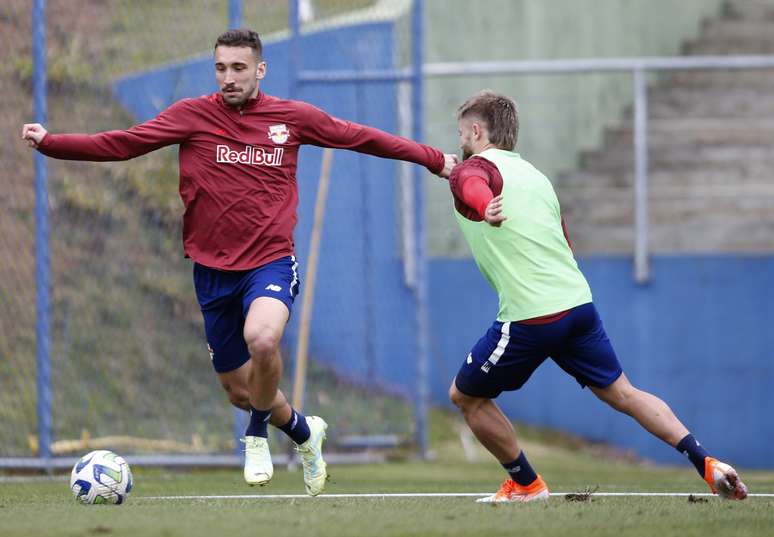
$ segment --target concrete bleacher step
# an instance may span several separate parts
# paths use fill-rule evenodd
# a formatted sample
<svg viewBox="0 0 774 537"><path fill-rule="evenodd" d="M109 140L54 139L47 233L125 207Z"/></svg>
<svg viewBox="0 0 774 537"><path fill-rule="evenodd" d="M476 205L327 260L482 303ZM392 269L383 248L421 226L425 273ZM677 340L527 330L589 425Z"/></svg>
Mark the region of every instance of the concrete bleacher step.
<svg viewBox="0 0 774 537"><path fill-rule="evenodd" d="M663 73L649 89L648 153L649 181L648 197L649 249L659 253L774 252L774 69L750 70L703 70ZM631 105L622 114L620 123L605 130L601 147L581 153L579 170L557 175L554 183L577 253L612 253L631 254L634 242L634 138ZM685 45L686 54L774 54L774 1L733 0L726 3L722 15L704 22L699 38Z"/></svg>
<svg viewBox="0 0 774 537"><path fill-rule="evenodd" d="M774 163L774 159L769 163L763 163L759 166L753 166L748 163L729 162L713 167L698 168L688 167L681 169L675 168L667 170L651 170L648 176L648 185L657 191L672 188L684 188L691 191L698 191L702 189L748 189L767 188L774 183L772 167ZM595 173L584 171L560 174L553 183L557 191L565 192L577 188L601 188L614 187L631 189L634 184L634 172L630 165L629 169L613 172Z"/></svg>
<svg viewBox="0 0 774 537"><path fill-rule="evenodd" d="M648 197L648 211L652 218L661 224L674 223L678 224L690 220L702 220L709 216L723 216L732 220L756 219L774 222L774 187L766 185L753 189L747 189L742 193L732 187L711 190L703 189L696 191L678 187L654 189ZM601 224L625 224L633 222L634 198L630 188L612 188L586 187L588 188L563 189L558 194L563 214L574 221Z"/></svg>
<svg viewBox="0 0 774 537"><path fill-rule="evenodd" d="M730 92L726 88L704 87L682 87L671 85L663 85L650 90L649 95L648 111L650 119L679 117L690 118L747 118L774 117L774 86L769 90L754 87L742 87ZM630 108L626 114L632 114Z"/></svg>
<svg viewBox="0 0 774 537"><path fill-rule="evenodd" d="M701 41L711 42L717 40L723 41L727 40L731 41L736 40L743 41L770 42L774 45L774 36L771 35L771 24L774 20L758 19L736 19L729 17L723 17L721 18L709 19L704 22L701 29Z"/></svg>
<svg viewBox="0 0 774 537"><path fill-rule="evenodd" d="M754 41L757 43L774 43L774 36L771 31L772 20L761 19L733 19L724 17L719 19L710 19L703 25L701 33L701 41L717 43L724 43L735 40L744 41Z"/></svg>
<svg viewBox="0 0 774 537"><path fill-rule="evenodd" d="M774 4L769 0L726 0L723 11L723 18L727 19L736 20L771 21L774 21Z"/></svg>
<svg viewBox="0 0 774 537"><path fill-rule="evenodd" d="M733 220L729 222L713 221L704 222L690 221L683 222L678 225L663 225L652 221L649 230L649 245L651 253L703 254L716 252L733 253L765 253L771 251L770 241L774 231L774 221L747 221ZM634 248L634 233L631 225L607 226L577 224L569 221L569 232L576 254L594 253L631 255Z"/></svg>
<svg viewBox="0 0 774 537"><path fill-rule="evenodd" d="M648 143L654 147L669 145L672 140L676 139L685 144L717 144L721 143L734 144L754 144L769 143L774 141L774 117L739 118L735 117L713 118L675 117L671 118L654 118L648 122ZM605 131L605 145L624 144L629 145L633 144L634 132L631 123L627 121L618 126L610 128Z"/></svg>
<svg viewBox="0 0 774 537"><path fill-rule="evenodd" d="M774 69L753 69L703 70L675 71L670 76L670 83L679 86L690 88L703 88L712 87L728 91L742 88L747 89L754 87L767 94L774 91Z"/></svg>
<svg viewBox="0 0 774 537"><path fill-rule="evenodd" d="M699 54L764 54L774 52L774 36L771 31L771 21L745 19L741 20L725 19L714 19L703 26L701 36L697 40L684 44L683 53L694 55Z"/></svg>
<svg viewBox="0 0 774 537"><path fill-rule="evenodd" d="M704 168L718 166L728 167L738 166L748 174L761 172L766 177L772 177L771 170L774 170L774 148L771 143L749 144L696 144L684 143L681 139L669 139L657 140L649 139L648 163L651 172L678 170L682 172L690 168ZM580 156L581 169L594 174L613 173L620 174L629 173L634 167L634 145L621 143L595 150L582 152Z"/></svg>
<svg viewBox="0 0 774 537"><path fill-rule="evenodd" d="M759 42L754 40L721 39L710 42L697 42L687 43L682 47L682 52L687 55L755 55L770 54L774 53L774 44L767 41L763 42Z"/></svg>

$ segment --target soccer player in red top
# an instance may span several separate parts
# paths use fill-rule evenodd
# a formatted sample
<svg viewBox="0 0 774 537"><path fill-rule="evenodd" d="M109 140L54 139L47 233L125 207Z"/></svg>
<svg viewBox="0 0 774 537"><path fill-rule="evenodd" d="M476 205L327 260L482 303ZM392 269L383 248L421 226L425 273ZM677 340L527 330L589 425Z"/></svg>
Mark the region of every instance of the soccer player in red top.
<svg viewBox="0 0 774 537"><path fill-rule="evenodd" d="M283 367L278 348L299 286L293 239L298 198L295 174L299 147L304 144L346 149L420 164L442 177L448 177L457 157L376 129L335 118L309 104L270 96L260 92L260 81L267 75L259 34L250 30L229 30L217 39L214 52L215 75L220 91L211 95L180 100L151 120L127 129L93 134L50 134L41 124L24 124L22 136L30 146L51 157L72 160L109 161L130 159L168 145L179 144L180 195L184 204L183 239L185 254L194 261L194 285L204 319L206 336L214 368L233 405L250 412L250 422L245 433L245 479L249 485L265 485L274 472L267 442L267 423L280 427L295 443L302 459L306 492L314 496L323 491L328 473L321 451L327 425L321 417L306 417L294 410L278 387Z"/></svg>

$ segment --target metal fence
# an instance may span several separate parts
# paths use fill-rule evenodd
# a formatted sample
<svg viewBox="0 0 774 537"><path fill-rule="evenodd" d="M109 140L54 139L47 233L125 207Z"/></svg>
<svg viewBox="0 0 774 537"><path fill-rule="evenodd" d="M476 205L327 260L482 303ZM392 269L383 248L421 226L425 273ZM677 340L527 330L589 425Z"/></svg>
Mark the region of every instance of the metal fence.
<svg viewBox="0 0 774 537"><path fill-rule="evenodd" d="M489 75L555 73L627 72L633 76L634 126L634 202L635 212L634 277L637 282L644 283L650 280L648 245L648 120L647 74L668 71L735 69L765 69L774 67L774 56L766 55L704 56L661 58L626 58L571 60L506 62L451 63L426 64L422 72L427 76Z"/></svg>
<svg viewBox="0 0 774 537"><path fill-rule="evenodd" d="M3 355L1 375L3 418L0 428L0 466L66 467L81 450L109 445L143 464L236 464L245 415L231 410L211 371L190 280L190 264L180 255L175 151L165 150L137 160L106 165L48 160L36 154L34 197L30 169L7 184L4 251L11 252L17 238L23 251L36 241L35 265L11 259L3 263L2 321ZM304 3L209 1L195 10L178 9L174 3L67 4L38 0L31 6L19 0L3 20L32 38L19 46L33 46L30 63L10 66L3 78L34 87L34 106L28 101L9 118L12 129L34 118L56 132L92 132L125 127L156 113L177 99L215 91L210 52L215 37L227 26L252 26L261 32L271 70L264 89L270 93L306 99L339 116L412 136L410 112L398 120L396 88L351 86L343 95L295 82L293 75L303 56L323 65L330 59L357 63L363 52L386 65L411 60L395 55L395 19L411 20L411 3L384 6L369 0L316 1L317 14L304 12ZM305 412L323 414L331 425L331 448L347 451L388 444L426 451L426 391L416 404L414 394L426 387L417 358L416 324L427 321L416 304L424 301L421 241L410 226L396 237L395 227L416 225L422 204L414 199L416 181L406 181L406 167L341 152L333 159L332 192L325 221L318 280L335 282L317 289ZM320 169L321 152L313 148L302 152L298 177L301 202L296 244L302 267L308 252L312 212ZM290 373L299 329L297 313L288 327L284 349ZM20 164L33 156L14 141L15 157ZM397 318L408 321L392 329L389 320ZM341 209L361 205L363 215ZM142 91L132 91L139 79Z"/></svg>
<svg viewBox="0 0 774 537"><path fill-rule="evenodd" d="M174 236L179 206L171 201L176 181L173 152L111 169L92 165L52 163L50 172L42 155L34 156L34 198L22 172L5 195L5 251L28 251L35 236L35 265L23 254L3 262L0 314L4 352L0 381L3 390L0 465L51 467L54 441L73 439L86 446L90 437L130 436L161 441L136 450L135 461L165 463L202 461L238 463L233 451L243 418L232 414L204 363L199 316ZM31 64L14 66L10 76L32 89L35 106L25 101L18 109L44 124L56 109L52 123L59 131L92 131L131 124L135 119L115 107L115 97L130 111L133 103L120 100L139 86L152 89L161 70L172 77L137 105L160 108L177 98L205 92L189 71L210 64L208 51L192 59L187 45L196 33L210 47L209 13L217 13L220 26L251 26L259 9L269 25L267 48L275 56L270 92L312 101L335 114L423 140L423 83L428 77L609 72L630 73L633 79L635 206L634 279L648 282L648 73L676 70L753 69L774 68L774 56L711 56L463 63L423 63L424 1L394 2L389 9L369 1L318 2L319 16L310 15L310 2L207 1L212 10L194 13L173 8L182 45L172 38L167 49L155 42L127 50L113 42L62 45L62 35L79 21L50 17L65 10L58 2L35 0L31 9L19 0L10 14L31 37ZM342 415L336 425L343 434L398 432L424 454L427 450L429 362L427 274L421 169L336 155L332 172L341 190L333 194L323 242L322 279L351 282L372 273L348 299L341 299L336 289L321 290L315 306L316 335L312 345L321 382L310 402L311 410L361 405L365 410ZM299 254L309 250L310 220L322 155L312 149L300 164L301 216L297 239ZM113 38L131 42L133 25L141 24L129 3L121 2L112 10L87 3L81 18L111 21ZM337 217L343 207L360 202L384 220L355 230L358 221ZM69 62L60 54L47 61L46 52L54 46L73 57L102 57L102 75L88 81L81 61ZM299 327L295 317L288 329L287 349L292 356ZM405 331L390 332L387 325L393 318L407 318ZM120 359L134 354L143 358L123 369ZM25 158L15 154L7 169L20 168ZM365 424L380 415L382 424L370 431ZM162 178L156 187L149 186L148 175ZM134 309L112 307L131 300ZM371 391L386 395L369 401ZM87 105L73 96L88 95ZM344 393L352 405L336 399ZM48 176L56 177L49 193ZM365 9L350 16L351 7Z"/></svg>

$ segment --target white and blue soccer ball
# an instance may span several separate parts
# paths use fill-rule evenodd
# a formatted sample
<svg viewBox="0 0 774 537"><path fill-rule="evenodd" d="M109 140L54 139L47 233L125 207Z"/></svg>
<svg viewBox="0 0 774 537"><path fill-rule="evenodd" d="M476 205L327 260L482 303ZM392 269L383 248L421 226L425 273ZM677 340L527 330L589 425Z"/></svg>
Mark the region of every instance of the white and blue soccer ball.
<svg viewBox="0 0 774 537"><path fill-rule="evenodd" d="M77 500L85 504L121 504L125 502L133 486L132 475L128 463L120 456L108 450L96 450L85 455L74 466L71 474L70 487Z"/></svg>

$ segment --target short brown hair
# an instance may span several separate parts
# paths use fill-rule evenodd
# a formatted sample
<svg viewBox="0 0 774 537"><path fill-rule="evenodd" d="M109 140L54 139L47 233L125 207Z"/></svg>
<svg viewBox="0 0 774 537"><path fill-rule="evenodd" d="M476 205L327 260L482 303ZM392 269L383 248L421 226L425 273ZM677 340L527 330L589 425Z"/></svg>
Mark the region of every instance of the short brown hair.
<svg viewBox="0 0 774 537"><path fill-rule="evenodd" d="M457 119L459 120L466 116L474 115L481 119L486 125L490 142L500 149L511 151L515 148L518 137L519 126L517 106L514 101L503 95L497 94L489 90L482 90L465 101L457 110Z"/></svg>
<svg viewBox="0 0 774 537"><path fill-rule="evenodd" d="M216 41L215 48L219 46L236 47L248 47L252 48L258 59L262 58L262 44L258 33L249 29L232 29L225 32L218 37Z"/></svg>

